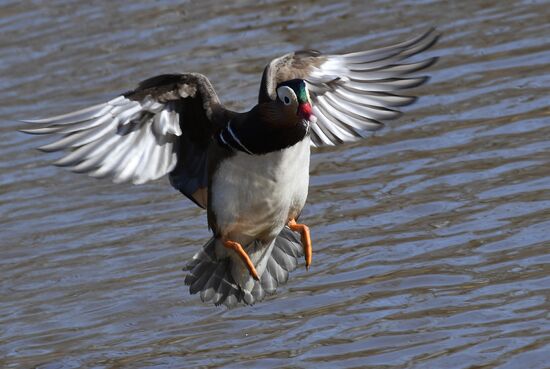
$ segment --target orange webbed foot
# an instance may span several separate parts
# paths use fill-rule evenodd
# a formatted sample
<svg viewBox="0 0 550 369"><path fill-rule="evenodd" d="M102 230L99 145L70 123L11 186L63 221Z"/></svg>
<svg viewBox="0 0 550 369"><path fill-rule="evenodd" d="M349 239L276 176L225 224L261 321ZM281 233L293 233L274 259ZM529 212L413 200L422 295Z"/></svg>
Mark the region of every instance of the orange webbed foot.
<svg viewBox="0 0 550 369"><path fill-rule="evenodd" d="M296 223L296 219L291 219L288 223L288 227L292 230L300 233L301 237L301 240L304 250L306 269L308 269L311 264L312 258L312 246L310 232L309 227L303 224Z"/></svg>
<svg viewBox="0 0 550 369"><path fill-rule="evenodd" d="M250 258L246 252L243 248L240 243L231 240L227 240L223 242L224 247L234 250L245 264L248 269L251 276L256 280L260 279L255 267Z"/></svg>

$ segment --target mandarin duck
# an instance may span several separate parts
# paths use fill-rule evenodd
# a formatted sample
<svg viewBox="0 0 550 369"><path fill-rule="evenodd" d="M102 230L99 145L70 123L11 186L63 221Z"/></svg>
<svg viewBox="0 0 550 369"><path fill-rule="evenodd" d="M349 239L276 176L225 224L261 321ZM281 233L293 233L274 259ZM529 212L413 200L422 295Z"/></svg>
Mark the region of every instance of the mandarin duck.
<svg viewBox="0 0 550 369"><path fill-rule="evenodd" d="M384 121L396 118L401 114L396 108L414 103L416 97L403 95L402 91L423 84L429 77L412 75L434 64L436 58L406 63L402 61L425 50L436 42L438 35L432 30L410 40L382 48L339 55L326 55L314 50L298 51L274 59L263 69L258 104L243 114L224 107L206 76L196 73L159 75L141 82L136 88L104 103L71 113L27 122L38 125L22 131L33 134L61 134L61 139L38 148L46 152L65 150L67 154L53 164L98 178L109 177L115 182L144 183L168 175L171 185L200 207L207 210L207 221L213 235L184 269L188 271L185 280L191 294L200 293L201 300L231 306L238 303L255 304L288 280L289 273L295 269L300 258L305 257L306 269L311 265L312 245L309 228L298 221L307 198L309 181L310 148L352 142L364 138L366 132L380 129Z"/></svg>

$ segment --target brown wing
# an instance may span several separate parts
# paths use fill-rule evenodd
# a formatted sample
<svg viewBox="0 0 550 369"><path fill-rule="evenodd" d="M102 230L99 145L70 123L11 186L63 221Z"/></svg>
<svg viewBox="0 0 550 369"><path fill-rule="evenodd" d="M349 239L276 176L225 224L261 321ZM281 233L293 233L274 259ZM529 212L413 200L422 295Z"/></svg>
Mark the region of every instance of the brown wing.
<svg viewBox="0 0 550 369"><path fill-rule="evenodd" d="M116 183L130 181L137 184L157 179L169 173L172 185L202 207L206 207L206 188L207 184L206 151L209 140L215 130L218 117L226 113L206 76L199 74L184 74L162 75L141 82L136 89L123 94L105 103L68 114L26 122L40 125L23 131L34 134L60 134L63 138L39 148L44 151L67 151L66 155L53 164L66 167L77 173L86 173L94 177L111 177Z"/></svg>
<svg viewBox="0 0 550 369"><path fill-rule="evenodd" d="M403 94L402 90L418 86L427 81L429 77L412 75L433 64L438 58L430 58L419 62L403 63L402 61L431 47L438 40L438 35L432 29L422 35L408 41L382 48L366 51L340 55L324 55L316 51L302 51L285 55L270 62L264 71L259 97L260 101L274 100L276 96L276 88L279 83L295 78L304 79L307 83L312 101L314 115L317 117L317 122L311 126L311 137L313 146L333 145L345 142L355 141L364 137L364 132L378 129L383 126L383 121L398 118L401 113L394 108L412 104L417 98Z"/></svg>

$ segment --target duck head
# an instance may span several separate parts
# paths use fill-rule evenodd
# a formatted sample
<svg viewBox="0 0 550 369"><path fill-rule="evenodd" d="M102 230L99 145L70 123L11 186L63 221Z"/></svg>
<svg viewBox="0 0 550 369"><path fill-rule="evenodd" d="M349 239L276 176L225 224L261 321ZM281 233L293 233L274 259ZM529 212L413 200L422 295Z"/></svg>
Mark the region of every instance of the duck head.
<svg viewBox="0 0 550 369"><path fill-rule="evenodd" d="M232 119L231 124L231 132L226 128L221 131L223 137L227 142L227 137L236 136L241 144L234 142L234 147L245 145L247 153L258 154L263 154L284 149L294 145L308 136L311 124L315 123L317 119L312 112L311 102L305 80L293 79L278 84L276 90L277 95L276 99L260 103L247 113L242 114ZM227 130L227 134L223 133Z"/></svg>
<svg viewBox="0 0 550 369"><path fill-rule="evenodd" d="M313 115L311 102L306 82L300 79L294 79L283 82L278 85L276 90L277 94L277 100L279 104L282 104L282 108L288 117L292 117L305 123L314 123L317 118Z"/></svg>

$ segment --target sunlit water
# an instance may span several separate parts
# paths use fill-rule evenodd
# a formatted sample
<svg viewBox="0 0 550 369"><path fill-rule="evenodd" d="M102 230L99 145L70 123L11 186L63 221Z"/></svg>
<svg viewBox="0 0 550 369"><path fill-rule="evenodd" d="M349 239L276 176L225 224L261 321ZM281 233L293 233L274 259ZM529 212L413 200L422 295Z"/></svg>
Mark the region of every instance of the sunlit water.
<svg viewBox="0 0 550 369"><path fill-rule="evenodd" d="M0 4L0 96L2 107L0 131L0 368L189 368L194 367L303 368L550 368L550 252L550 5L544 1L371 1L247 1L145 2L59 2L5 1ZM166 72L197 71L207 75L228 107L245 110L255 103L261 71L269 59L295 49L312 47L328 52L353 51L403 40L434 25L444 34L438 45L424 56L439 55L442 59L429 70L433 80L415 92L423 97L402 117L365 142L317 151L313 154L310 196L301 219L313 229L314 261L309 273L301 266L278 293L255 306L230 309L205 305L184 286L182 267L209 236L205 213L171 188L166 179L140 186L117 185L76 174L48 165L57 155L44 155L32 149L49 140L15 132L24 126L16 120L59 114L109 99L147 77Z"/></svg>

